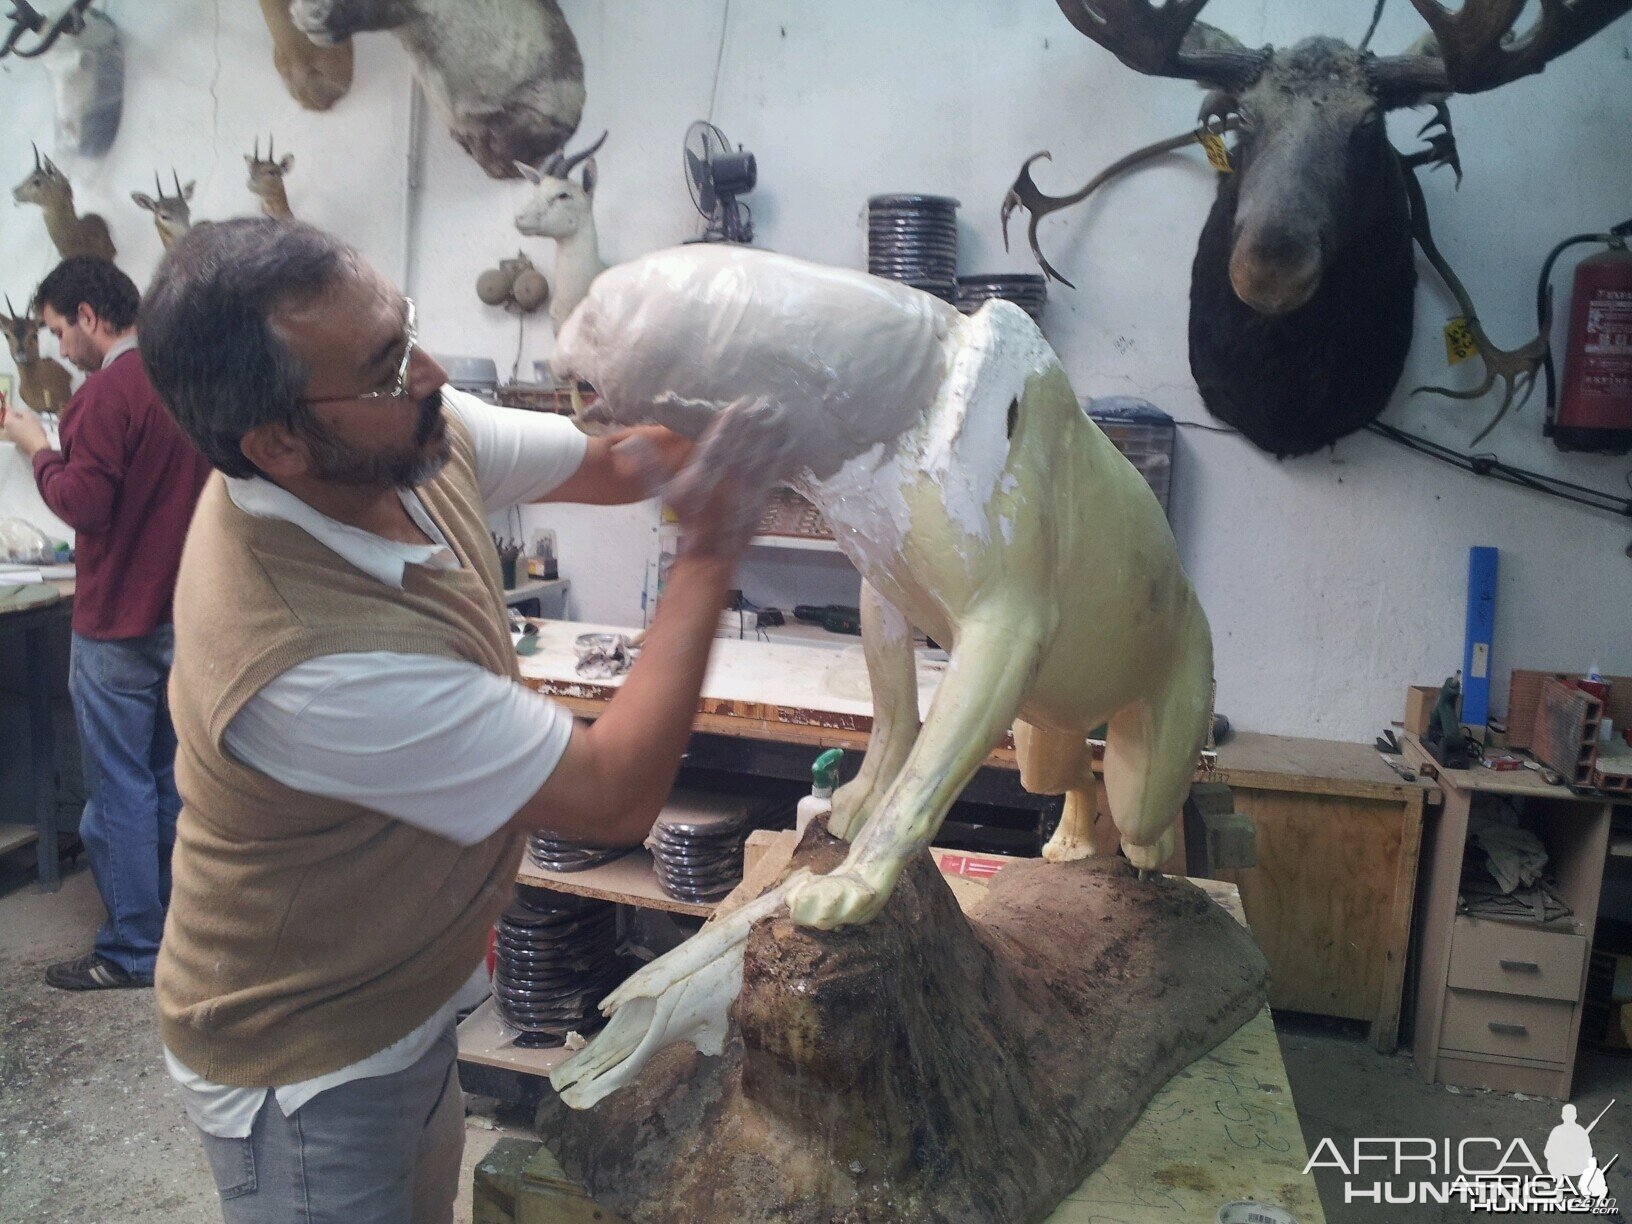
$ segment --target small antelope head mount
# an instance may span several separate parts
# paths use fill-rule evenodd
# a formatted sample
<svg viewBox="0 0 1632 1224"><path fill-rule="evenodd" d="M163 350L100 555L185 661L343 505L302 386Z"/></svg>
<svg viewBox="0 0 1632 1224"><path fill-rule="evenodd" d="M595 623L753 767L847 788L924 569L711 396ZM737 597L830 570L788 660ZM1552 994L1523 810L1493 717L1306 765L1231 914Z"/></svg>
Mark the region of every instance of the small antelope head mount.
<svg viewBox="0 0 1632 1224"><path fill-rule="evenodd" d="M273 139L269 137L268 151L264 159L260 156L257 136L253 153L245 156L248 172L248 186L250 191L260 198L263 213L268 216L291 219L293 215L288 203L284 179L294 163L293 154L287 154L280 160L276 157Z"/></svg>
<svg viewBox="0 0 1632 1224"><path fill-rule="evenodd" d="M30 314L19 315L15 310L10 298L5 295L6 314L0 316L0 330L4 331L9 350L15 364L21 367L39 360L39 332L43 324L37 316Z"/></svg>
<svg viewBox="0 0 1632 1224"><path fill-rule="evenodd" d="M37 144L33 144L34 170L14 188L13 194L15 202L36 204L43 208L58 207L72 202L72 189L69 180L54 164L48 156L40 154Z"/></svg>
<svg viewBox="0 0 1632 1224"><path fill-rule="evenodd" d="M166 250L191 228L190 202L195 186L195 181L190 181L183 187L173 167L174 195L165 195L157 173L155 177L156 196L151 197L142 192L133 192L131 198L141 208L153 213L156 227Z"/></svg>
<svg viewBox="0 0 1632 1224"><path fill-rule="evenodd" d="M514 218L516 227L523 235L559 239L570 239L592 225L592 203L597 177L594 155L604 144L608 134L603 132L602 136L587 148L573 155L555 154L536 168L518 161L515 169L536 188ZM570 175L582 163L581 183L572 181Z"/></svg>

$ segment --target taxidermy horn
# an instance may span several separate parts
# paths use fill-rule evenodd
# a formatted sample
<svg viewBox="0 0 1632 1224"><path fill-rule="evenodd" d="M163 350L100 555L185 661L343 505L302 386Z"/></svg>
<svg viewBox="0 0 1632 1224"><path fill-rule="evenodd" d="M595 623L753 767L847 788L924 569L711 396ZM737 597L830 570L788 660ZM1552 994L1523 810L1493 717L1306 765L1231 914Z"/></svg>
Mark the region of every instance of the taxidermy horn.
<svg viewBox="0 0 1632 1224"><path fill-rule="evenodd" d="M575 168L597 152L605 142L609 133L603 130L602 135L591 145L577 153L565 158L560 158L560 165L553 173L555 177L565 177Z"/></svg>
<svg viewBox="0 0 1632 1224"><path fill-rule="evenodd" d="M35 171L42 169L41 162L41 156L36 143L31 141L31 147L33 147Z"/></svg>

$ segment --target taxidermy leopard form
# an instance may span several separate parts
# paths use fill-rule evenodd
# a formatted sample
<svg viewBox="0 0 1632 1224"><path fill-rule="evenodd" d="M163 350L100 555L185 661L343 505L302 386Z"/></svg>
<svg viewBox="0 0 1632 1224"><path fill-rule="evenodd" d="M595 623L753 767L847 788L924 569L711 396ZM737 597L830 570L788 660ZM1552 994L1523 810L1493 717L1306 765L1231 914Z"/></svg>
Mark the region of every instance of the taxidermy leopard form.
<svg viewBox="0 0 1632 1224"><path fill-rule="evenodd" d="M829 830L853 843L845 862L826 876L797 875L637 973L605 1001L610 1026L552 1078L568 1104L585 1108L627 1081L656 1050L682 1038L717 1054L727 1031L726 1010L742 983L742 947L753 922L785 905L797 924L826 929L869 921L881 910L907 861L932 841L953 801L1012 723L1028 789L1069 793L1066 815L1047 852L1056 860L1090 854L1095 795L1086 734L1108 722L1104 782L1124 851L1136 867L1153 870L1167 857L1208 723L1212 672L1211 635L1159 505L1143 479L1083 412L1053 351L1022 310L999 300L968 319L934 297L892 282L740 247L695 245L649 255L603 272L561 332L553 364L557 376L590 381L602 397L590 415L624 425L655 421L695 438L724 410L780 413L788 457L779 475L813 499L864 578L862 628L876 721L860 775L836 794ZM919 721L911 627L951 645L948 667L922 727ZM693 466L707 472L712 448L733 445L724 427L709 432Z"/></svg>

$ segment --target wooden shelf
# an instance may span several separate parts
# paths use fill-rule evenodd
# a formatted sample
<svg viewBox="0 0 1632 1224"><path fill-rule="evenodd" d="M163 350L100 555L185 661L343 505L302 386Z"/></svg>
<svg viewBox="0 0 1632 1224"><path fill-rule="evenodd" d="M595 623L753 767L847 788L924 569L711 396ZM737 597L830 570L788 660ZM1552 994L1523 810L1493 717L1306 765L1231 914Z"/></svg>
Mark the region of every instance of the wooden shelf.
<svg viewBox="0 0 1632 1224"><path fill-rule="evenodd" d="M0 854L4 854L31 844L38 840L38 832L32 824L0 823Z"/></svg>
<svg viewBox="0 0 1632 1224"><path fill-rule="evenodd" d="M811 537L784 535L756 535L748 542L754 547L825 552L844 555L834 539L825 537Z"/></svg>
<svg viewBox="0 0 1632 1224"><path fill-rule="evenodd" d="M693 903L675 899L664 893L656 877L654 862L649 851L640 848L619 859L582 872L559 873L543 870L525 857L517 874L518 883L586 897L596 898L641 908L656 909L698 917L709 917L716 907L714 903Z"/></svg>
<svg viewBox="0 0 1632 1224"><path fill-rule="evenodd" d="M500 1016L494 998L490 996L458 1026L458 1060L487 1066L506 1071L546 1077L573 1053L565 1047L535 1048L518 1045Z"/></svg>

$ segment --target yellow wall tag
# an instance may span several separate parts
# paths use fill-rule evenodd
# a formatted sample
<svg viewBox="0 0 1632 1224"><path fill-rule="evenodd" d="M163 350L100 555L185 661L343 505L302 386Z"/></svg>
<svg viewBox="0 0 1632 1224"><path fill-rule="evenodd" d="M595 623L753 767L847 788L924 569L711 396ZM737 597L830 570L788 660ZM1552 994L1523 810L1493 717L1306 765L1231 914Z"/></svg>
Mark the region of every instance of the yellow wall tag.
<svg viewBox="0 0 1632 1224"><path fill-rule="evenodd" d="M1197 131L1196 138L1205 150L1208 160L1215 170L1224 173L1233 172L1227 148L1220 134L1202 128Z"/></svg>
<svg viewBox="0 0 1632 1224"><path fill-rule="evenodd" d="M1457 317L1449 320L1444 327L1444 337L1446 350L1447 364L1453 366L1476 355L1477 349L1476 343L1465 318Z"/></svg>

